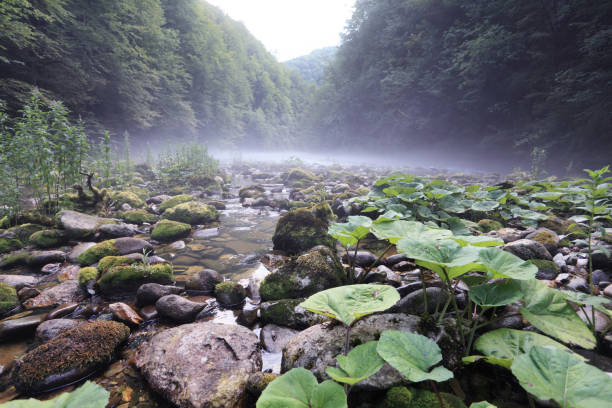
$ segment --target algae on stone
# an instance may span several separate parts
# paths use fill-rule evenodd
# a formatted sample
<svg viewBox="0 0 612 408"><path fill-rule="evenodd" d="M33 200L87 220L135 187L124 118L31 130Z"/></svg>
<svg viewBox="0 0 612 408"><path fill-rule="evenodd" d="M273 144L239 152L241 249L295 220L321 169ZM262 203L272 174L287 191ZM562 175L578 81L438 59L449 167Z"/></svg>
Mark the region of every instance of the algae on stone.
<svg viewBox="0 0 612 408"><path fill-rule="evenodd" d="M104 273L100 277L97 282L101 290L105 293L134 291L141 285L145 283L154 283L167 284L173 282L173 269L171 265L167 264L157 264L151 265L133 264L131 265L118 265L110 268Z"/></svg>
<svg viewBox="0 0 612 408"><path fill-rule="evenodd" d="M478 223L478 227L482 232L487 233L492 231L496 231L502 228L503 226L499 221L488 219L481 219Z"/></svg>
<svg viewBox="0 0 612 408"><path fill-rule="evenodd" d="M145 210L141 209L133 209L135 210L130 210L119 213L118 216L125 221L129 223L138 224L149 223L153 223L157 220L157 216L153 214L149 213Z"/></svg>
<svg viewBox="0 0 612 408"><path fill-rule="evenodd" d="M80 285L86 285L89 281L93 280L97 280L99 276L99 272L97 268L93 267L85 267L80 269L78 274L78 278L77 278Z"/></svg>
<svg viewBox="0 0 612 408"><path fill-rule="evenodd" d="M89 248L82 253L77 257L77 261L82 265L87 266L91 265L97 262L101 259L107 256L116 256L120 254L114 240L108 240L99 243Z"/></svg>
<svg viewBox="0 0 612 408"><path fill-rule="evenodd" d="M164 219L156 223L153 230L151 234L152 239L162 242L168 242L177 240L188 236L191 231L191 225L181 222Z"/></svg>
<svg viewBox="0 0 612 408"><path fill-rule="evenodd" d="M296 254L309 249L318 245L324 245L330 247L334 247L334 240L327 234L328 223L324 220L317 218L309 209L298 209L289 212L282 216L278 220L273 238L274 249L282 250L290 255Z"/></svg>
<svg viewBox="0 0 612 408"><path fill-rule="evenodd" d="M159 207L160 211L164 212L168 209L173 207L179 204L195 200L195 196L185 194L181 194L170 198L162 202Z"/></svg>
<svg viewBox="0 0 612 408"><path fill-rule="evenodd" d="M0 316L11 310L17 306L19 302L16 290L11 286L4 283L0 283Z"/></svg>
<svg viewBox="0 0 612 408"><path fill-rule="evenodd" d="M117 206L122 206L120 205L127 204L133 208L141 208L145 206L145 202L136 194L130 191L123 191L112 194L112 198L114 202L115 202Z"/></svg>
<svg viewBox="0 0 612 408"><path fill-rule="evenodd" d="M51 230L43 230L35 232L29 237L29 242L34 245L40 248L49 248L58 247L62 245L65 241L65 233L61 230L53 229Z"/></svg>
<svg viewBox="0 0 612 408"><path fill-rule="evenodd" d="M206 224L218 220L219 214L214 207L206 204L193 201L189 201L172 207L168 209L163 213L162 218L194 225L199 224Z"/></svg>

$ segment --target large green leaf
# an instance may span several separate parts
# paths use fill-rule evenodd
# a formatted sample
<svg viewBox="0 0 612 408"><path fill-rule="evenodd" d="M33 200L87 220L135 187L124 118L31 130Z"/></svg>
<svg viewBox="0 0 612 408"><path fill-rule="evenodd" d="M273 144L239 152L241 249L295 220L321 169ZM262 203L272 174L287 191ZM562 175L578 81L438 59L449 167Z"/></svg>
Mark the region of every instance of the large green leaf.
<svg viewBox="0 0 612 408"><path fill-rule="evenodd" d="M518 356L529 352L530 349L535 346L547 346L556 347L568 353L573 353L570 349L546 336L533 332L502 328L486 333L478 338L474 344L474 348L484 354L484 356L470 356L470 358L465 358L463 362L471 362L482 359L492 364L500 365L506 368L510 368L514 359ZM583 357L576 355L579 359Z"/></svg>
<svg viewBox="0 0 612 408"><path fill-rule="evenodd" d="M496 406L486 401L481 401L483 402L472 403L469 408L496 408Z"/></svg>
<svg viewBox="0 0 612 408"><path fill-rule="evenodd" d="M471 207L472 211L485 212L492 211L496 209L501 205L498 201L487 200L483 200L485 201L479 201L474 203Z"/></svg>
<svg viewBox="0 0 612 408"><path fill-rule="evenodd" d="M460 214L466 212L470 205L466 205L466 201L458 198L454 196L449 195L440 199L438 203L440 208L445 211L452 213Z"/></svg>
<svg viewBox="0 0 612 408"><path fill-rule="evenodd" d="M439 241L427 240L403 239L397 243L398 251L405 253L410 258L415 259L417 264L436 272L442 279L446 279L445 272L449 279L453 279L465 273L472 271L483 271L483 267L477 261L480 248L468 246L462 247L454 241L450 240Z"/></svg>
<svg viewBox="0 0 612 408"><path fill-rule="evenodd" d="M469 235L464 236L454 236L451 238L457 242L462 246L470 245L478 247L491 247L503 245L505 243L502 239L485 235L475 236Z"/></svg>
<svg viewBox="0 0 612 408"><path fill-rule="evenodd" d="M530 197L534 199L549 200L558 200L563 194L564 193L556 192L536 192L538 193L534 193L530 194Z"/></svg>
<svg viewBox="0 0 612 408"><path fill-rule="evenodd" d="M1 405L4 408L105 408L109 400L110 393L100 386L92 382L88 381L72 392L68 393L64 393L50 400L45 401L41 401L34 399L12 401Z"/></svg>
<svg viewBox="0 0 612 408"><path fill-rule="evenodd" d="M525 261L510 253L496 248L485 248L480 251L478 261L483 264L487 271L491 273L494 278L510 278L520 280L529 280L534 278L538 270L536 266L529 262Z"/></svg>
<svg viewBox="0 0 612 408"><path fill-rule="evenodd" d="M586 325L567 302L564 296L556 290L548 287L545 284L535 279L527 281L521 281L521 289L523 293L523 298L524 306L519 309L521 313L529 323L543 332L566 343L571 343L590 350L596 346L596 342L593 335Z"/></svg>
<svg viewBox="0 0 612 408"><path fill-rule="evenodd" d="M470 287L468 294L470 299L479 306L486 307L497 307L509 304L519 300L522 296L521 287L518 281L509 280L511 281L486 283L484 284Z"/></svg>
<svg viewBox="0 0 612 408"><path fill-rule="evenodd" d="M563 408L610 408L612 401L612 379L604 372L586 363L576 356L554 347L533 346L528 353L516 357L512 365L512 371L524 389L538 398L544 400L553 399Z"/></svg>
<svg viewBox="0 0 612 408"><path fill-rule="evenodd" d="M376 350L377 346L377 341L370 341L356 347L352 350L346 356L340 355L336 357L339 368L335 367L327 367L326 372L333 380L351 385L353 385L368 378L378 372L385 362L378 354Z"/></svg>
<svg viewBox="0 0 612 408"><path fill-rule="evenodd" d="M582 306L589 306L593 307L603 313L612 318L612 311L604 306L611 302L607 298L599 296L594 296L579 292L568 291L566 290L562 290L558 291L565 297L565 299Z"/></svg>
<svg viewBox="0 0 612 408"><path fill-rule="evenodd" d="M452 236L452 232L448 230L433 228L426 226L419 222L413 221L397 220L395 221L378 223L372 226L371 231L378 239L387 239L390 243L395 244L400 240L405 238L426 239L444 239Z"/></svg>
<svg viewBox="0 0 612 408"><path fill-rule="evenodd" d="M303 368L294 368L276 379L269 384L262 393L257 402L256 407L259 408L347 408L347 403L346 395L340 385L332 381L328 381L318 384L316 378L310 371Z"/></svg>
<svg viewBox="0 0 612 408"><path fill-rule="evenodd" d="M353 322L362 317L375 312L386 310L395 304L401 298L396 289L387 285L379 285L359 284L337 287L319 292L311 296L299 305L301 307L310 311L330 317L350 326Z"/></svg>
<svg viewBox="0 0 612 408"><path fill-rule="evenodd" d="M363 216L348 216L348 223L333 223L328 229L328 234L345 246L348 247L355 244L369 233L372 225L372 221L370 218Z"/></svg>
<svg viewBox="0 0 612 408"><path fill-rule="evenodd" d="M548 216L534 211L523 209L519 207L512 207L510 210L514 216L525 220L540 221L544 221L548 219Z"/></svg>
<svg viewBox="0 0 612 408"><path fill-rule="evenodd" d="M427 337L411 332L404 332L392 330L386 330L381 333L377 348L378 354L388 363L402 374L408 380L414 382L418 382L426 380L433 380L439 382L445 381L453 377L453 373L444 367L440 366L429 371L431 367L439 363L442 359L442 354L437 344Z"/></svg>

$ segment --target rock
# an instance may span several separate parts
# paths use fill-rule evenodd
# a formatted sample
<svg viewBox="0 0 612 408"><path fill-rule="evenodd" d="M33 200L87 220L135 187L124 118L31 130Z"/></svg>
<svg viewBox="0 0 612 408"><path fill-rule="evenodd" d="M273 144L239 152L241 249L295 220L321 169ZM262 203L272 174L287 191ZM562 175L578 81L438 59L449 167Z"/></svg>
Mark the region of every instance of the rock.
<svg viewBox="0 0 612 408"><path fill-rule="evenodd" d="M484 233L488 233L494 231L496 231L502 229L502 224L498 221L493 220L489 219L481 219L478 223L478 229Z"/></svg>
<svg viewBox="0 0 612 408"><path fill-rule="evenodd" d="M612 269L612 257L608 257L605 253L601 252L594 252L592 255L592 260L593 268L602 269ZM612 246L606 245L601 245L604 247L610 252L612 252Z"/></svg>
<svg viewBox="0 0 612 408"><path fill-rule="evenodd" d="M255 403L269 383L280 376L277 374L259 372L255 372L248 377L246 388L251 404L247 406L255 406Z"/></svg>
<svg viewBox="0 0 612 408"><path fill-rule="evenodd" d="M323 245L333 247L334 243L333 239L327 234L328 221L315 217L308 209L298 209L289 212L282 216L278 220L273 238L274 249L283 251L290 255L294 255L318 245Z"/></svg>
<svg viewBox="0 0 612 408"><path fill-rule="evenodd" d="M320 324L311 327L299 333L290 339L283 350L281 373L296 367L308 368L319 380L330 379L325 373L326 367L336 365L335 357L343 352L346 332L343 326L339 325L329 328ZM382 332L389 329L394 330L417 332L431 338L439 344L443 355L444 366L451 370L461 365L461 348L456 340L445 333L443 326L426 333L421 332L419 328L421 319L416 316L401 314L379 314L366 317L356 322L352 328L350 336L351 347L373 340L377 340ZM358 384L354 388L381 390L387 389L403 382L402 376L387 364L378 373Z"/></svg>
<svg viewBox="0 0 612 408"><path fill-rule="evenodd" d="M18 239L14 233L7 231L0 233L0 254L9 252L14 251L20 249L24 246L23 242Z"/></svg>
<svg viewBox="0 0 612 408"><path fill-rule="evenodd" d="M119 265L111 267L98 279L97 283L104 294L111 295L135 291L142 285L146 283L153 283L168 284L172 283L174 278L172 265L166 264L155 264L151 265L134 264L130 265Z"/></svg>
<svg viewBox="0 0 612 408"><path fill-rule="evenodd" d="M542 244L551 254L556 253L557 247L558 249L560 239L556 232L546 228L539 228L526 236L526 240L527 239L533 240Z"/></svg>
<svg viewBox="0 0 612 408"><path fill-rule="evenodd" d="M598 285L602 282L610 281L612 278L612 274L608 272L598 269L593 271L593 276L592 274L593 279L593 283L594 285Z"/></svg>
<svg viewBox="0 0 612 408"><path fill-rule="evenodd" d="M213 237L218 236L219 232L218 228L210 228L206 229L201 229L194 232L193 237L198 239L209 238Z"/></svg>
<svg viewBox="0 0 612 408"><path fill-rule="evenodd" d="M19 304L19 298L15 289L11 286L4 283L0 283L0 316L1 316L16 308Z"/></svg>
<svg viewBox="0 0 612 408"><path fill-rule="evenodd" d="M373 264L377 261L378 257L372 253L368 251L358 251L355 260L354 264L358 266L365 267L370 267L375 265ZM350 250L349 249L348 253L343 256L343 260L347 263L351 264L355 255L354 251Z"/></svg>
<svg viewBox="0 0 612 408"><path fill-rule="evenodd" d="M121 192L116 192L112 194L112 200L121 208L123 204L127 204L131 208L140 208L145 206L145 203L138 195L131 191L119 191Z"/></svg>
<svg viewBox="0 0 612 408"><path fill-rule="evenodd" d="M384 265L379 265L375 270L371 271L366 275L365 280L366 283L377 283L386 284L395 287L399 287L402 282L401 276L390 269Z"/></svg>
<svg viewBox="0 0 612 408"><path fill-rule="evenodd" d="M77 260L81 265L86 266L92 265L107 256L117 256L135 253L143 254L143 250L147 251L151 251L153 248L149 242L138 238L128 237L124 237L101 242L87 249L78 256Z"/></svg>
<svg viewBox="0 0 612 408"><path fill-rule="evenodd" d="M58 215L60 225L66 232L70 238L79 239L93 235L101 225L118 222L114 219L102 218L68 210L60 211L59 217Z"/></svg>
<svg viewBox="0 0 612 408"><path fill-rule="evenodd" d="M39 342L44 343L49 341L60 334L65 332L83 323L84 322L76 320L70 319L54 319L50 320L47 320L41 323L36 329L36 338Z"/></svg>
<svg viewBox="0 0 612 408"><path fill-rule="evenodd" d="M158 313L154 305L148 305L143 307L140 310L140 315L147 321L152 320L158 317Z"/></svg>
<svg viewBox="0 0 612 408"><path fill-rule="evenodd" d="M346 278L344 270L334 251L324 246L318 246L301 255L290 258L281 265L277 271L266 276L260 287L260 294L263 301L305 297L326 289L342 285Z"/></svg>
<svg viewBox="0 0 612 408"><path fill-rule="evenodd" d="M163 200L160 204L159 211L163 212L177 205L195 200L195 196L184 194L171 197L167 199Z"/></svg>
<svg viewBox="0 0 612 408"><path fill-rule="evenodd" d="M488 235L501 238L506 244L516 241L524 237L526 234L523 232L513 228L501 228L496 231L492 231L487 234Z"/></svg>
<svg viewBox="0 0 612 408"><path fill-rule="evenodd" d="M122 212L129 211L133 209L128 203L124 203L120 205L120 209Z"/></svg>
<svg viewBox="0 0 612 408"><path fill-rule="evenodd" d="M0 283L3 283L13 287L18 291L19 290L26 286L34 286L38 283L38 279L35 277L23 275L8 275L0 274Z"/></svg>
<svg viewBox="0 0 612 408"><path fill-rule="evenodd" d="M210 317L214 316L218 312L219 306L216 299L212 298L208 299L204 302L204 308L200 311L196 317L195 321L205 320L209 320Z"/></svg>
<svg viewBox="0 0 612 408"><path fill-rule="evenodd" d="M407 255L403 254L395 254L390 256L389 256L382 259L381 261L385 266L392 267L398 263L408 261Z"/></svg>
<svg viewBox="0 0 612 408"><path fill-rule="evenodd" d="M163 213L162 218L193 225L204 224L218 220L219 214L215 208L206 204L193 201L180 204L168 209Z"/></svg>
<svg viewBox="0 0 612 408"><path fill-rule="evenodd" d="M273 324L285 326L297 330L302 330L317 324L323 323L328 318L311 312L298 306L304 299L287 299L260 303L260 317L263 324Z"/></svg>
<svg viewBox="0 0 612 408"><path fill-rule="evenodd" d="M424 294L423 289L418 289L399 300L391 309L393 312L410 314L415 315L422 315L425 311ZM429 314L434 314L437 305L439 304L439 310L441 311L449 297L446 291L438 287L426 287L427 297L427 309Z"/></svg>
<svg viewBox="0 0 612 408"><path fill-rule="evenodd" d="M246 302L239 314L237 318L237 322L242 325L246 327L251 327L254 325L258 318L259 305L253 304L249 302Z"/></svg>
<svg viewBox="0 0 612 408"><path fill-rule="evenodd" d="M28 309L46 307L51 307L66 303L79 302L85 298L84 294L77 280L69 280L59 284L59 285L43 290L40 295L28 300L24 303L24 307Z"/></svg>
<svg viewBox="0 0 612 408"><path fill-rule="evenodd" d="M137 298L137 305L152 305L156 303L159 298L172 294L177 295L182 292L182 288L175 286L156 284L158 283L146 283L139 287L136 294Z"/></svg>
<svg viewBox="0 0 612 408"><path fill-rule="evenodd" d="M58 273L60 269L62 264L60 263L53 263L45 265L41 268L41 273L49 274L53 274Z"/></svg>
<svg viewBox="0 0 612 408"><path fill-rule="evenodd" d="M250 374L261 370L262 362L258 339L250 330L240 326L204 322L179 326L159 333L141 346L136 355L135 362L152 389L177 406L183 408L240 408L244 402L246 382Z"/></svg>
<svg viewBox="0 0 612 408"><path fill-rule="evenodd" d="M49 250L45 251L33 251L30 255L28 260L28 264L32 266L37 266L44 265L52 263L63 263L66 259L66 255L63 251L55 250Z"/></svg>
<svg viewBox="0 0 612 408"><path fill-rule="evenodd" d="M289 340L299 332L290 328L278 326L274 324L267 324L262 329L260 333L260 341L266 351L273 353L280 353Z"/></svg>
<svg viewBox="0 0 612 408"><path fill-rule="evenodd" d="M29 299L39 295L40 293L41 292L37 289L32 287L24 287L18 291L17 294L20 302L22 303ZM2 308L0 305L0 309Z"/></svg>
<svg viewBox="0 0 612 408"><path fill-rule="evenodd" d="M78 257L84 252L88 249L92 247L97 244L94 242L85 242L79 244L74 247L68 255L68 258L70 262L74 263L78 262Z"/></svg>
<svg viewBox="0 0 612 408"><path fill-rule="evenodd" d="M152 239L162 242L169 242L186 237L190 234L191 230L191 226L188 224L180 222L168 220L161 220L156 223L154 227L151 235Z"/></svg>
<svg viewBox="0 0 612 408"><path fill-rule="evenodd" d="M585 293L589 293L589 285L586 279L582 277L578 276L570 276L569 281L565 283L565 287L571 289L575 291L579 291Z"/></svg>
<svg viewBox="0 0 612 408"><path fill-rule="evenodd" d="M150 243L142 239L130 237L124 237L122 238L118 238L113 241L115 245L119 251L119 255L124 255L136 253L138 254L142 254L144 249L146 251L150 251L154 248Z"/></svg>
<svg viewBox="0 0 612 408"><path fill-rule="evenodd" d="M603 291L603 295L607 297L612 298L612 284L609 284Z"/></svg>
<svg viewBox="0 0 612 408"><path fill-rule="evenodd" d="M220 283L215 286L215 295L217 300L222 306L229 307L241 305L246 297L246 291L244 287L237 283L228 281Z"/></svg>
<svg viewBox="0 0 612 408"><path fill-rule="evenodd" d="M55 337L48 342L30 351L23 357L16 361L12 379L17 390L22 393L29 394L57 387L80 379L107 364L111 361L118 346L128 338L130 332L127 326L117 322L107 321L95 321L97 322L86 323L64 332Z"/></svg>
<svg viewBox="0 0 612 408"><path fill-rule="evenodd" d="M167 195L156 195L158 196L151 197L145 201L148 203L159 204L172 198L171 196Z"/></svg>
<svg viewBox="0 0 612 408"><path fill-rule="evenodd" d="M536 274L536 278L542 280L554 280L560 272L559 268L555 262L546 260L533 259L529 261L538 268L538 272Z"/></svg>
<svg viewBox="0 0 612 408"><path fill-rule="evenodd" d="M169 248L173 250L180 250L185 249L186 245L184 241L180 240L174 242L169 245Z"/></svg>
<svg viewBox="0 0 612 408"><path fill-rule="evenodd" d="M73 302L71 303L61 304L48 313L47 319L57 319L70 314L75 311L78 307L80 305L77 303Z"/></svg>
<svg viewBox="0 0 612 408"><path fill-rule="evenodd" d="M132 326L137 326L141 324L143 320L130 306L122 302L109 304L109 308L116 319L122 322Z"/></svg>
<svg viewBox="0 0 612 408"><path fill-rule="evenodd" d="M250 185L252 186L247 186L240 189L239 192L239 197L241 202L243 202L248 198L257 198L266 192L264 187L260 185Z"/></svg>
<svg viewBox="0 0 612 408"><path fill-rule="evenodd" d="M210 269L205 269L192 276L186 283L186 290L202 291L208 293L213 293L216 285L223 282L223 278L217 271Z"/></svg>
<svg viewBox="0 0 612 408"><path fill-rule="evenodd" d="M398 263L394 265L393 264L393 269L397 271L404 272L415 270L416 266L416 264L412 262L408 261L402 261Z"/></svg>
<svg viewBox="0 0 612 408"><path fill-rule="evenodd" d="M136 234L137 230L135 226L131 224L119 223L121 224L107 224L103 225L98 228L98 232L105 237L109 238L130 237Z"/></svg>
<svg viewBox="0 0 612 408"><path fill-rule="evenodd" d="M35 246L39 248L51 248L58 247L62 245L66 242L66 233L61 230L54 229L52 230L44 230L38 231L32 234L29 238L29 242Z"/></svg>
<svg viewBox="0 0 612 408"><path fill-rule="evenodd" d="M29 336L34 333L36 327L42 323L46 319L46 314L41 314L37 315L32 315L25 317L14 319L5 320L0 322L0 341L9 341Z"/></svg>
<svg viewBox="0 0 612 408"><path fill-rule="evenodd" d="M524 260L536 259L540 259L552 261L552 257L549 251L545 247L544 245L536 241L531 240L527 239L520 239L515 241L508 243L504 245L503 250L507 251L515 255Z"/></svg>
<svg viewBox="0 0 612 408"><path fill-rule="evenodd" d="M553 261L559 268L560 269L564 268L567 264L566 265L565 257L562 253L558 253L553 257Z"/></svg>
<svg viewBox="0 0 612 408"><path fill-rule="evenodd" d="M155 306L160 316L172 320L182 322L190 322L194 321L199 312L205 307L204 303L193 302L177 295L167 295L157 300Z"/></svg>
<svg viewBox="0 0 612 408"><path fill-rule="evenodd" d="M136 224L141 225L139 224L147 223L151 224L156 222L158 218L156 215L150 213L145 210L141 209L130 210L124 211L118 214L119 217L125 221L132 224Z"/></svg>

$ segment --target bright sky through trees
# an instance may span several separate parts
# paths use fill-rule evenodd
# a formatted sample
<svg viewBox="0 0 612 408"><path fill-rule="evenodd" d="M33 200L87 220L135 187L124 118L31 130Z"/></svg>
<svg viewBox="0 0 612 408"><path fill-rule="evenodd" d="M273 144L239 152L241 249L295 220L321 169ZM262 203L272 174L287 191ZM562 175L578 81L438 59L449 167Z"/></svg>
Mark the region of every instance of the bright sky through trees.
<svg viewBox="0 0 612 408"><path fill-rule="evenodd" d="M233 19L243 22L252 34L264 44L266 48L276 56L279 61L284 61L307 54L316 49L329 46L340 45L340 34L344 28L346 21L350 19L355 0L206 0L212 4L219 7Z"/></svg>

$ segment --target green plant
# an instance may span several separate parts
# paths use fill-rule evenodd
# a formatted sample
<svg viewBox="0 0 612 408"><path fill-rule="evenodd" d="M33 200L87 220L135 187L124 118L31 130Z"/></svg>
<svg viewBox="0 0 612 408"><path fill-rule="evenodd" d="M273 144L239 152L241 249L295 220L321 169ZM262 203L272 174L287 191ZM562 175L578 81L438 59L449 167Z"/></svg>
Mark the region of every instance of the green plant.
<svg viewBox="0 0 612 408"><path fill-rule="evenodd" d="M354 245L355 247L353 256L351 260L350 267L347 278L348 282L352 282L354 277L355 263L357 256L358 249L360 241L367 236L372 226L372 221L370 218L363 216L349 216L347 223L335 223L329 226L328 230L328 234L341 243L345 248L348 257L349 254L349 248Z"/></svg>
<svg viewBox="0 0 612 408"><path fill-rule="evenodd" d="M546 149L535 146L531 152L531 178L536 180L542 177L546 174L542 167L543 167L547 158L547 153Z"/></svg>
<svg viewBox="0 0 612 408"><path fill-rule="evenodd" d="M17 400L1 404L5 408L104 408L108 404L110 393L100 386L92 382L88 381L72 392L63 393L49 400L42 401L31 398L27 400Z"/></svg>
<svg viewBox="0 0 612 408"><path fill-rule="evenodd" d="M370 377L380 370L385 362L377 352L378 341L369 341L352 349L347 355L340 355L336 357L339 367L327 367L326 372L331 378L338 382L344 383L352 386Z"/></svg>

